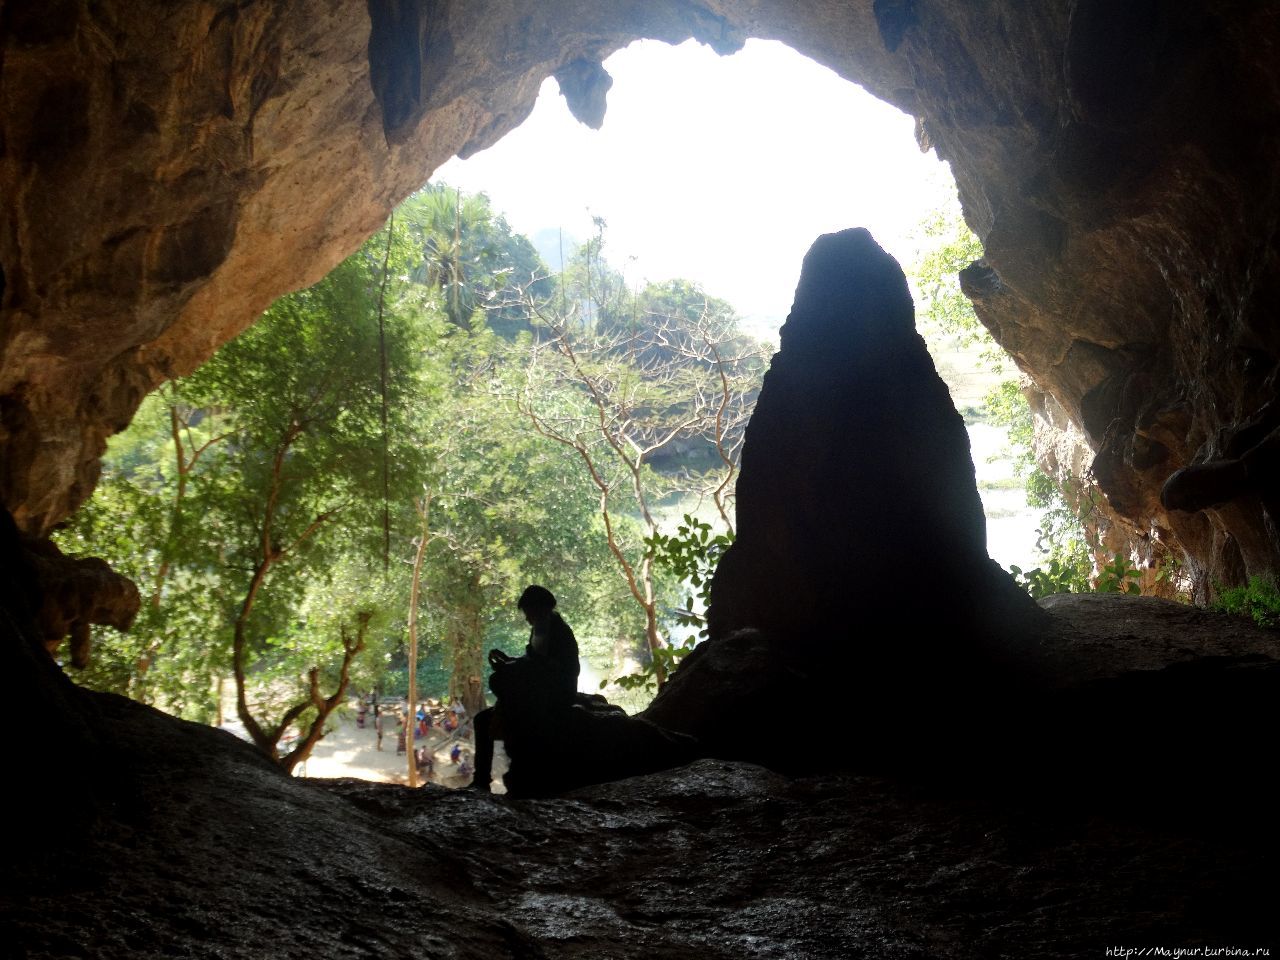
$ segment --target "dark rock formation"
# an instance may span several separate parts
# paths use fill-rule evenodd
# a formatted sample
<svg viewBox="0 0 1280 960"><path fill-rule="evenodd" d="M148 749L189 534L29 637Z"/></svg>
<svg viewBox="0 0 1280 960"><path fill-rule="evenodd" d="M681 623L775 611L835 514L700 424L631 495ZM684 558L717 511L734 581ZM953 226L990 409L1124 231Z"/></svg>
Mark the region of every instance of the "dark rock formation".
<svg viewBox="0 0 1280 960"><path fill-rule="evenodd" d="M1125 652L1104 647L1105 666L1087 666L1088 636L1108 636L1124 621L1137 621L1132 633L1171 637L1204 613L1181 605L1152 600L1119 607L1104 597L1052 602L1079 615L1102 608L1118 622L1070 634L1036 607L985 555L984 525L964 428L914 328L911 301L901 271L863 229L821 237L806 258L796 299L747 432L738 491L738 537L717 568L711 588L710 639L687 658L644 716L656 723L697 737L711 755L798 771L851 766L964 783L1006 784L1014 768L1020 783L1055 795L1089 793L1106 782L1137 798L1182 764L1201 779L1179 802L1214 805L1216 784L1239 777L1258 785L1256 758L1270 750L1269 700L1280 685L1275 642L1164 649L1134 643L1149 659L1124 663ZM777 717L803 717L803 735Z"/></svg>
<svg viewBox="0 0 1280 960"><path fill-rule="evenodd" d="M655 721L696 735L732 757L742 728L778 703L804 702L818 726L878 722L878 733L821 744L823 757L916 752L957 701L980 696L979 690L1012 689L1016 661L1028 658L1042 617L1035 605L986 554L984 518L964 425L915 328L912 300L901 268L863 229L819 237L805 259L794 303L746 433L737 492L737 539L721 560L712 582L708 643L688 660L648 713ZM753 759L766 763L773 745L759 744ZM882 616L885 609L905 615L891 627ZM728 663L738 656L753 664L749 672ZM733 680L728 684L713 675L728 666ZM709 699L712 688L728 699Z"/></svg>
<svg viewBox="0 0 1280 960"><path fill-rule="evenodd" d="M782 957L1079 958L1115 945L1274 947L1277 837L1269 793L1247 771L1203 782L1185 759L1153 776L1082 780L1075 762L1045 788L1027 778L1030 759L1054 767L1047 742L988 783L838 774L791 779L750 764L711 761L547 800L518 800L354 782L289 779L247 744L118 698L80 694L93 715L100 762L79 785L98 800L93 827L58 828L18 851L12 844L33 830L6 830L0 885L0 940L9 954L39 960L88 954L103 960L158 956L257 958L264 956L517 958ZM1043 643L1071 685L1086 685L1140 668L1155 676L1159 667L1204 648L1237 662L1276 647L1275 635L1231 618L1155 601L1100 597L1060 597L1050 609ZM783 725L794 740L809 734L802 709L756 719L749 736ZM1178 709L1202 717L1200 704L1188 699Z"/></svg>
<svg viewBox="0 0 1280 960"><path fill-rule="evenodd" d="M89 663L92 624L108 625L124 632L129 629L140 607L140 597L136 584L113 571L101 558L78 558L65 556L51 541L23 537L21 549L26 553L25 564L39 586L40 606L35 618L39 637L48 653L56 657L63 642L69 638L69 659L74 667L83 668ZM0 505L0 524L12 528L13 520Z"/></svg>
<svg viewBox="0 0 1280 960"><path fill-rule="evenodd" d="M633 38L699 39L727 53L749 35L781 39L917 117L920 136L950 162L986 256L962 278L985 324L1085 436L1111 510L1134 534L1182 549L1202 585L1277 568L1276 519L1254 484L1253 430L1276 393L1280 343L1280 165L1280 7L1254 3L967 2L656 0L641 4L506 0L152 4L9 0L0 7L0 492L24 532L43 536L91 492L105 437L125 426L148 389L195 368L281 293L313 281L364 239L441 161L486 147L527 115L542 79L560 72L581 115L596 120L605 82L594 66ZM503 802L339 783L327 790L288 779L245 745L125 702L76 690L47 656L29 555L0 543L0 662L16 715L49 738L20 737L0 882L4 949L29 957L186 955L431 956L1099 956L1107 943L1255 944L1274 935L1274 816L1258 807L1273 747L1274 635L1234 643L1225 619L1114 600L1059 602L1035 659L1046 667L1028 694L1007 702L958 674L949 715L931 698L807 722L813 677L795 685L790 646L756 632L723 635L671 683L672 692L707 675L706 697L786 696L784 712L721 714L686 694L669 727L710 731L730 749L773 721L792 725L782 751L816 728L837 743L903 743L899 720L928 716L915 748L967 746L943 778L919 788L846 775L789 782L751 767L708 763L552 801ZM918 626L944 619L945 606L920 602L933 583L874 627L946 658L966 648ZM1159 489L1179 467L1237 460L1207 494L1160 504ZM1008 798L999 804L971 792L986 775ZM950 723L966 690L980 722ZM924 660L926 691L945 679L937 662ZM1024 792L1015 792L1026 757L1037 760ZM1002 743L980 763L984 729ZM962 602L955 615L969 625L981 610ZM1117 676L1109 657L1142 668ZM973 555L962 523L951 539Z"/></svg>
<svg viewBox="0 0 1280 960"><path fill-rule="evenodd" d="M540 703L532 710L521 708L519 701L502 694L497 702L503 713L505 751L510 765L503 779L508 796L523 798L558 795L582 786L615 781L684 765L704 754L700 744L691 737L666 730L644 718L630 716L601 696L578 694L574 705L565 711L548 710Z"/></svg>
<svg viewBox="0 0 1280 960"><path fill-rule="evenodd" d="M903 272L863 229L820 237L805 258L795 300L746 433L737 492L737 539L719 565L712 585L709 623L713 639L750 626L823 658L870 662L882 656L915 663L925 651L918 644L938 642L928 655L946 657L949 648L968 658L979 638L1027 630L1035 606L986 555L986 521L976 488L967 432L914 324L914 308ZM912 609L920 639L882 637L864 613L871 608ZM922 587L929 591L930 602L919 602Z"/></svg>

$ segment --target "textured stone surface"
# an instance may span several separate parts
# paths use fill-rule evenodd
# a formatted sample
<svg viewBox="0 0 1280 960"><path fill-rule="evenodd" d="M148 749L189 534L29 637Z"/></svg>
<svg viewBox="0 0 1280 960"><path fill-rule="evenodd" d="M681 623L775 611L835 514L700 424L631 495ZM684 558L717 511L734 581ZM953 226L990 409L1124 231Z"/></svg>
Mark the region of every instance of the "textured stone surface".
<svg viewBox="0 0 1280 960"><path fill-rule="evenodd" d="M915 326L912 300L901 267L861 228L819 237L805 258L794 302L746 432L737 491L736 540L720 561L712 580L708 641L692 655L646 714L657 723L698 736L713 755L768 763L781 744L743 739L740 732L779 703L804 702L816 728L852 727L876 732L838 738L833 746L806 741L783 753L800 769L861 757L936 753L934 730L963 702L993 698L1026 685L1025 661L1043 624L1039 609L986 554L986 527L965 428ZM879 610L911 610L902 625L885 624Z"/></svg>
<svg viewBox="0 0 1280 960"><path fill-rule="evenodd" d="M6 2L0 94L0 250L4 319L0 352L0 495L25 531L43 534L91 491L105 437L125 427L144 394L166 378L187 374L283 293L315 281L383 223L393 204L421 185L440 162L486 147L528 114L542 80L570 62L593 62L639 35L682 40L694 34L732 48L721 21L674 1L641 5L469 3L369 4L338 1L161 4ZM371 22L382 28L371 44Z"/></svg>
<svg viewBox="0 0 1280 960"><path fill-rule="evenodd" d="M737 491L737 538L720 563L712 584L709 623L713 639L740 628L756 628L789 645L866 663L899 655L914 662L925 649L908 638L883 638L860 612L869 604L899 609L927 584L932 600L917 607L920 645L932 641L971 652L976 634L1018 629L1017 614L1034 615L1034 605L986 555L986 520L976 487L966 430L916 328L912 300L901 267L861 228L819 237L805 258L793 306L746 432ZM932 659L942 659L944 651L929 649Z"/></svg>
<svg viewBox="0 0 1280 960"><path fill-rule="evenodd" d="M1273 162L1280 137L1280 11L1269 4L1137 2L1118 10L1105 0L1026 3L786 2L778 0L624 3L417 0L413 2L194 3L168 6L12 0L4 5L0 247L4 319L0 359L0 495L27 532L43 533L91 491L104 438L124 426L148 388L192 369L281 293L314 280L379 225L390 208L449 156L485 147L526 116L542 78L558 73L582 116L595 123L607 80L595 67L609 52L642 35L676 42L692 35L728 52L749 35L781 39L919 118L921 138L952 163L968 218L987 248L964 282L985 324L1081 430L1096 457L1092 471L1131 545L1155 538L1187 553L1187 569L1201 586L1276 567L1277 532L1255 495L1195 512L1164 509L1157 495L1167 476L1190 462L1225 458L1234 438L1276 392L1280 171Z"/></svg>
<svg viewBox="0 0 1280 960"><path fill-rule="evenodd" d="M844 770L792 779L742 762L710 761L539 801L350 782L318 783L289 778L246 743L125 700L75 689L42 647L28 557L11 531L0 539L0 666L18 726L8 761L25 776L7 795L8 829L0 838L0 944L17 957L446 957L1076 957L1124 943L1255 946L1274 938L1276 826L1269 783L1280 672L1277 633L1191 607L1122 596L1053 599L1029 657L1043 667L1025 689L990 698L975 685L959 684L944 704L930 702L932 683L895 685L906 700L891 714L850 702L833 674L792 684L777 647L748 632L707 645L676 672L671 687L690 682L705 695L667 700L668 729L711 728L718 742L784 770L825 750ZM715 729L719 701L765 694L759 712ZM912 611L881 617L885 633L911 635ZM903 718L917 718L912 741L903 736ZM566 756L591 744L565 743Z"/></svg>
<svg viewBox="0 0 1280 960"><path fill-rule="evenodd" d="M1205 752L1185 741L1127 744L1116 768L1094 765L1096 742L1073 757L1049 736L998 768L960 776L923 769L895 777L847 773L790 778L750 764L711 761L544 800L518 800L357 782L292 780L230 735L175 720L119 698L78 694L97 738L80 771L81 820L55 820L18 805L26 830L6 832L0 886L0 936L10 954L31 958L243 957L670 958L954 958L1102 956L1107 946L1276 946L1277 832L1264 771L1234 766L1227 777ZM1142 665L1148 678L1184 650L1209 649L1238 661L1276 647L1276 634L1203 612L1124 597L1064 597L1052 606L1044 641L1075 683L1089 684ZM802 714L784 710L768 720L806 737ZM1220 718L1237 743L1249 732L1224 713ZM1204 702L1188 698L1176 708L1194 715ZM1246 748L1265 750L1270 730Z"/></svg>

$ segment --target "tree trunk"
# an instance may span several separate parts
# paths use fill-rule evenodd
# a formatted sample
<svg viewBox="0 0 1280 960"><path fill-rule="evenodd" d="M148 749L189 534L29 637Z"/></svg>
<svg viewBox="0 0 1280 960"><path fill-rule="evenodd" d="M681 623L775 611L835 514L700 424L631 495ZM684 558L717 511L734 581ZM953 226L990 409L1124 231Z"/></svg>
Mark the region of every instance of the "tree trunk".
<svg viewBox="0 0 1280 960"><path fill-rule="evenodd" d="M285 771L291 773L298 764L306 761L315 746L324 735L324 725L328 717L342 702L349 684L351 665L357 655L364 649L368 625L373 616L371 612L363 611L356 614L357 629L354 638L349 635L345 626L341 627L341 636L344 652L337 688L331 696L326 698L321 695L319 684L319 670L313 667L309 672L309 702L301 702L287 712L276 732L277 741L290 724L309 706L315 707L316 715L306 733L292 751L278 761Z"/></svg>
<svg viewBox="0 0 1280 960"><path fill-rule="evenodd" d="M461 700L469 715L473 717L487 705L483 687L485 673L484 626L480 608L470 606L463 610L451 629L452 671L450 681L450 696ZM479 584L472 584L477 597L479 594Z"/></svg>
<svg viewBox="0 0 1280 960"><path fill-rule="evenodd" d="M408 665L408 687L409 707L406 734L409 785L416 788L418 784L414 737L416 730L416 707L418 695L416 680L416 672L419 645L417 627L421 572L425 553L429 540L429 520L430 496L415 504L422 522L413 566L408 627L409 642Z"/></svg>

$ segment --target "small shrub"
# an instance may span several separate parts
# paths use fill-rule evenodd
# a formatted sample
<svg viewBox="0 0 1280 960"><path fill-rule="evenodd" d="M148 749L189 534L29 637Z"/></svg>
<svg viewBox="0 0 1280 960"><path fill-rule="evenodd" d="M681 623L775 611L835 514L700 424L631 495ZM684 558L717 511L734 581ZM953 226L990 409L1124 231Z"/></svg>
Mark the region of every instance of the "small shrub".
<svg viewBox="0 0 1280 960"><path fill-rule="evenodd" d="M612 682L623 690L656 689L656 668L660 664L668 677L683 659L708 632L704 612L708 603L711 578L720 557L733 541L733 535L729 533L713 534L713 526L687 513L674 535L655 534L645 539L645 544L655 566L669 573L681 583L686 583L695 591L686 598L685 606L671 611L675 621L679 625L698 629L697 637L690 636L680 643L670 643L654 652L653 659L641 672L617 678ZM610 682L606 680L599 685L603 690Z"/></svg>
<svg viewBox="0 0 1280 960"><path fill-rule="evenodd" d="M1086 565L1080 565L1054 557L1049 562L1047 568L1037 567L1024 572L1019 566L1011 565L1009 570L1017 583L1035 599L1061 593L1083 593L1092 590L1089 578L1090 568Z"/></svg>
<svg viewBox="0 0 1280 960"><path fill-rule="evenodd" d="M1140 593L1140 571L1131 565L1127 557L1118 551L1111 562L1102 568L1096 586L1096 591L1103 593L1124 593L1136 595Z"/></svg>
<svg viewBox="0 0 1280 960"><path fill-rule="evenodd" d="M1253 576L1245 586L1219 589L1218 598L1209 606L1212 610L1250 617L1260 626L1272 628L1280 627L1280 590L1273 579L1261 576Z"/></svg>

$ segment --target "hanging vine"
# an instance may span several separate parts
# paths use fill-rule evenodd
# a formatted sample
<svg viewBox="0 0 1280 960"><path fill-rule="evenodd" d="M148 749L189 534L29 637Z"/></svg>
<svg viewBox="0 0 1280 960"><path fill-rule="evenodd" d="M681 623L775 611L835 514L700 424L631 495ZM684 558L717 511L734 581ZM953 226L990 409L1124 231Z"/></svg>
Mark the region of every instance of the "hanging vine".
<svg viewBox="0 0 1280 960"><path fill-rule="evenodd" d="M384 254L377 309L379 336L380 370L382 484L383 492L384 576L389 570L390 548L389 470L388 405L388 363L385 330L385 297L389 276L389 261L391 253L395 214L393 210L387 224L387 241Z"/></svg>

